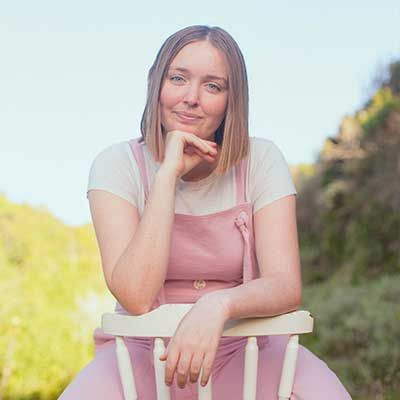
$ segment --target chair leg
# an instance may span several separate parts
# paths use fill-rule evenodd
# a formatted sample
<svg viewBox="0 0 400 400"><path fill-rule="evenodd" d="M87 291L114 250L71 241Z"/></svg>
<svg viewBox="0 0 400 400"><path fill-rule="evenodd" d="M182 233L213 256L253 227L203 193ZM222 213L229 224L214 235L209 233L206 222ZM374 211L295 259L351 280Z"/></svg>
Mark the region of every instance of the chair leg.
<svg viewBox="0 0 400 400"><path fill-rule="evenodd" d="M122 386L124 395L124 400L137 400L137 395L132 367L128 350L124 342L122 337L116 335L116 352L118 368Z"/></svg>
<svg viewBox="0 0 400 400"><path fill-rule="evenodd" d="M295 374L297 357L299 344L299 335L291 335L288 342L286 347L283 366L278 394L280 400L289 400L293 389L294 376Z"/></svg>
<svg viewBox="0 0 400 400"><path fill-rule="evenodd" d="M165 383L165 363L158 358L164 353L165 349L164 342L162 338L155 338L154 345L153 356L155 372L156 383L157 395L157 400L170 400L170 396L169 387Z"/></svg>
<svg viewBox="0 0 400 400"><path fill-rule="evenodd" d="M244 400L256 400L257 379L258 359L259 352L258 345L256 337L248 337L246 346L245 351L244 370L243 397Z"/></svg>

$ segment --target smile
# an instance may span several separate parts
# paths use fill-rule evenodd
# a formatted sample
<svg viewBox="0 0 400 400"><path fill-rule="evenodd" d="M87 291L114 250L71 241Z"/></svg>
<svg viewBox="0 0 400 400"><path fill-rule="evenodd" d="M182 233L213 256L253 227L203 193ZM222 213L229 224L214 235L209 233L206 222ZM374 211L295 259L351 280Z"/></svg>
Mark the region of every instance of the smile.
<svg viewBox="0 0 400 400"><path fill-rule="evenodd" d="M198 117L192 117L186 116L180 113L176 112L175 113L180 120L184 122L196 122L201 119Z"/></svg>

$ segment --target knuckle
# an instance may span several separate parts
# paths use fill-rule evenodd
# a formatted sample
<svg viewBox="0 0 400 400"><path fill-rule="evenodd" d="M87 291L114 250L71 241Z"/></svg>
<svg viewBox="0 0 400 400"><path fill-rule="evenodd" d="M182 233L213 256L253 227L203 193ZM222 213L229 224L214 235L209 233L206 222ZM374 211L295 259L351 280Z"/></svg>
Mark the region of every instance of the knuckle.
<svg viewBox="0 0 400 400"><path fill-rule="evenodd" d="M196 346L198 351L202 354L208 353L206 352L209 350L209 346L206 344L201 343Z"/></svg>
<svg viewBox="0 0 400 400"><path fill-rule="evenodd" d="M213 368L209 365L205 365L204 367L203 365L203 372L205 375L209 375L212 369Z"/></svg>
<svg viewBox="0 0 400 400"><path fill-rule="evenodd" d="M185 338L186 339L181 339L180 338L178 347L180 352L182 352L191 351L194 347L195 349L195 342L187 339Z"/></svg>
<svg viewBox="0 0 400 400"><path fill-rule="evenodd" d="M201 367L201 362L196 362L191 365L191 371L195 373L198 373L200 371Z"/></svg>
<svg viewBox="0 0 400 400"><path fill-rule="evenodd" d="M166 366L169 368L174 366L175 365L175 361L173 356L170 354L169 354L167 359L166 362Z"/></svg>
<svg viewBox="0 0 400 400"><path fill-rule="evenodd" d="M191 371L190 373L190 377L193 379L197 379L199 375L199 372L201 371L194 372L196 371Z"/></svg>
<svg viewBox="0 0 400 400"><path fill-rule="evenodd" d="M175 369L174 367L176 366L171 362L167 364L166 367L166 373L170 374L174 374L173 373Z"/></svg>
<svg viewBox="0 0 400 400"><path fill-rule="evenodd" d="M184 347L189 349L192 350L196 349L197 347L196 342L192 340L187 340L184 345Z"/></svg>

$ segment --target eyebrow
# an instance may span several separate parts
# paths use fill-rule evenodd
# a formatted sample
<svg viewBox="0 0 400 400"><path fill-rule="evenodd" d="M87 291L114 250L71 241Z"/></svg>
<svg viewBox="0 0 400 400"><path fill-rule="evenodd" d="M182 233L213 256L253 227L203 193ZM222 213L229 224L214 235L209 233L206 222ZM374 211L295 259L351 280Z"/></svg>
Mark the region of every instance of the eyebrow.
<svg viewBox="0 0 400 400"><path fill-rule="evenodd" d="M228 83L229 82L225 78L213 75L207 74L209 75L205 75L204 78L209 79L218 80L224 82L224 83L227 87ZM187 69L182 67L178 67L170 66L168 69L168 71L172 69L187 73L189 73L191 72Z"/></svg>

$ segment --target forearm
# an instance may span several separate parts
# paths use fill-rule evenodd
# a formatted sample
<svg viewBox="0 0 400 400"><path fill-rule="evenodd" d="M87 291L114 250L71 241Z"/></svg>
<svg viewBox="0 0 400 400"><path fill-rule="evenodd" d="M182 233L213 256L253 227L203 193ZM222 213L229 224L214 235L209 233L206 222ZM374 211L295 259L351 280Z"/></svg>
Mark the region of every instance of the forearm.
<svg viewBox="0 0 400 400"><path fill-rule="evenodd" d="M301 288L289 286L280 278L263 277L249 281L244 284L231 288L219 290L208 294L210 300L215 302L225 309L225 315L227 320L251 317L273 316L296 310L301 305Z"/></svg>
<svg viewBox="0 0 400 400"><path fill-rule="evenodd" d="M170 170L160 168L156 175L150 190L143 214L135 233L116 265L112 275L112 283L113 293L124 308L132 314L139 314L147 312L164 282L166 275L170 252L171 236L174 217L176 177Z"/></svg>

